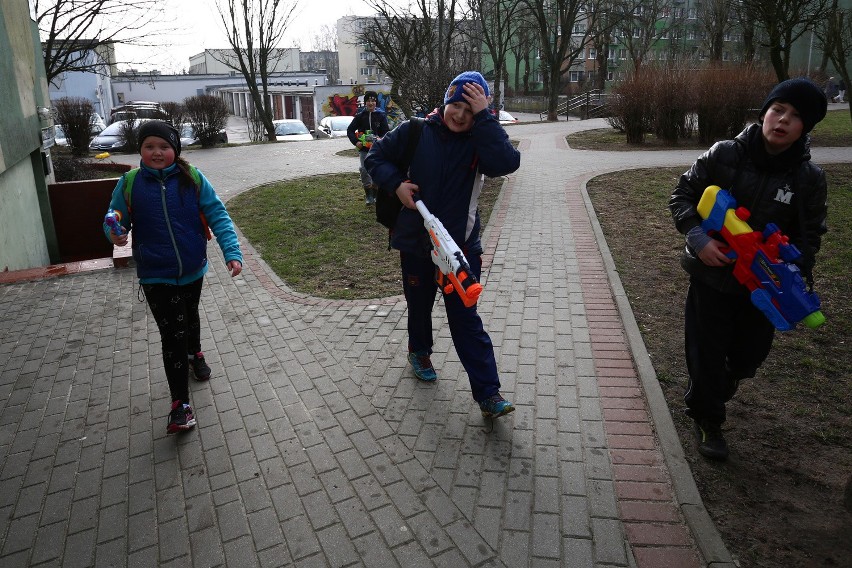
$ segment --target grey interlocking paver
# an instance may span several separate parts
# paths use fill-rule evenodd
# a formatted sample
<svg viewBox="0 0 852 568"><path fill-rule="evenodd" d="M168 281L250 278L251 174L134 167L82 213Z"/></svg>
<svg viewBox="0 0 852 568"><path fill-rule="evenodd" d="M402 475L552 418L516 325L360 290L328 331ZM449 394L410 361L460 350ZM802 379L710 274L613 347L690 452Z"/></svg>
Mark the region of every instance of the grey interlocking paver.
<svg viewBox="0 0 852 568"><path fill-rule="evenodd" d="M435 356L441 380L429 386L414 379L406 359L405 302L400 296L368 301L328 301L294 293L270 271L249 246L244 275L232 281L214 247L202 297L202 346L215 374L210 382L189 385L199 424L194 431L178 438L164 435L168 399L157 330L138 294L133 270L106 270L0 285L0 561L1 565L125 566L634 566L632 546L623 527L598 373L600 359L592 329L624 328L618 348L627 353L631 330L612 307L607 324L592 316L611 295L605 271L593 283L580 277L606 264L581 194L586 178L615 169L692 163L694 152L571 152L563 138L570 131L604 123L561 122L513 126L509 133L521 142L522 168L507 179L485 236L484 292L478 308L495 345L504 393L518 406L516 413L489 424L480 417L447 330L443 306L434 310ZM268 181L355 170L355 161L335 154L348 146L345 140L186 151L186 157L206 173L224 199ZM722 566L727 555L697 499L682 510L702 532L690 535ZM617 450L621 463L654 463L662 485L689 475L678 469L669 476L662 458L629 448ZM650 421L667 416L638 396L624 409ZM815 149L815 157L848 162L848 149ZM669 502L666 510L684 527L677 503ZM136 164L136 156L118 156L116 160Z"/></svg>

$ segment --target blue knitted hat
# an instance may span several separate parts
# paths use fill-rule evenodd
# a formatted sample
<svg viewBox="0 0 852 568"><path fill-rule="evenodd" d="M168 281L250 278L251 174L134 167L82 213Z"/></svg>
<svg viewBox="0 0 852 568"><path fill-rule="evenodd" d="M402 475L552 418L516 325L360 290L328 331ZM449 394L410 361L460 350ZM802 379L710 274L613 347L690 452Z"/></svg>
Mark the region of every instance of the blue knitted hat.
<svg viewBox="0 0 852 568"><path fill-rule="evenodd" d="M484 78L479 72L473 71L467 71L458 75L450 84L444 96L444 104L446 105L455 102L467 102L462 95L463 93L463 85L467 83L477 83L483 87L486 97L490 95L488 84Z"/></svg>

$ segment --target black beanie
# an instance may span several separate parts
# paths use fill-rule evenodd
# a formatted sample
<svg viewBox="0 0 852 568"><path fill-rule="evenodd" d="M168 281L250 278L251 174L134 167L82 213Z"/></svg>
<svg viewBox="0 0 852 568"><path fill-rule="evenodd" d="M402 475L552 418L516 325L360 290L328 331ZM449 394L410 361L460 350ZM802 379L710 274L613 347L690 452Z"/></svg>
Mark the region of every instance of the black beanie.
<svg viewBox="0 0 852 568"><path fill-rule="evenodd" d="M784 81L775 86L766 99L759 115L762 122L765 113L774 101L779 101L790 104L797 110L803 123L803 134L809 133L817 123L825 117L827 109L827 100L822 90L809 79L803 77Z"/></svg>
<svg viewBox="0 0 852 568"><path fill-rule="evenodd" d="M180 135L174 126L164 121L153 119L145 121L139 129L138 134L138 149L140 152L145 138L152 136L157 136L167 141L171 145L175 152L176 157L180 155L181 149Z"/></svg>

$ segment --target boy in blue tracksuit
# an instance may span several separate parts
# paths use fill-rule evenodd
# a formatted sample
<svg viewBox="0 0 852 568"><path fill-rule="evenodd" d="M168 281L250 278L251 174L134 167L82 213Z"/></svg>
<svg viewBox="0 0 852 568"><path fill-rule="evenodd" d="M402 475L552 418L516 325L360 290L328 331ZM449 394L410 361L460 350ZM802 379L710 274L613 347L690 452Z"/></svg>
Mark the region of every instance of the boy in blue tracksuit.
<svg viewBox="0 0 852 568"><path fill-rule="evenodd" d="M430 242L413 198L422 199L428 208L443 224L465 255L476 277L480 278L482 246L479 236L480 220L477 205L484 176L495 177L515 172L520 164L520 154L511 144L505 131L488 109L489 88L481 73L469 71L456 76L446 91L443 106L433 111L426 119L408 171L401 171L397 165L404 157L411 123L404 123L375 143L366 160L366 166L379 191L395 192L404 205L391 235L391 246L399 250L404 289L408 310L409 360L417 377L425 381L434 381L438 377L430 360L433 343L431 313L436 293L435 268L430 257ZM466 308L456 293L444 296L451 336L461 362L469 376L473 397L486 417L501 416L515 410L500 394L500 386L493 346L475 307Z"/></svg>
<svg viewBox="0 0 852 568"><path fill-rule="evenodd" d="M206 250L208 225L215 235L231 275L236 276L241 272L243 259L235 229L225 207L206 178L179 156L181 149L179 132L171 125L161 120L149 120L140 127L138 137L141 166L126 187L127 174L120 179L112 195L110 209L119 213L122 233L118 236L104 223L105 234L115 245L124 246L128 240L128 231L133 230L132 249L140 284L161 336L163 362L172 400L166 433L173 433L194 428L196 422L189 400L188 378L190 367L197 380L208 380L212 374L201 350L199 304L203 278L208 269Z"/></svg>

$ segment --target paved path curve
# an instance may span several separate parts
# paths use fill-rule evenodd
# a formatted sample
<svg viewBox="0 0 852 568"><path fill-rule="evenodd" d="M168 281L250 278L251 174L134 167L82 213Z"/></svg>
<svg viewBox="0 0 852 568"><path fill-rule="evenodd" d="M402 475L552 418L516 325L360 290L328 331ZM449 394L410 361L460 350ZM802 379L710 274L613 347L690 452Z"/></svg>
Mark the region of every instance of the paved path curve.
<svg viewBox="0 0 852 568"><path fill-rule="evenodd" d="M564 135L581 128L604 126L602 121L524 124L509 127L522 152L522 169L508 178L486 234L485 289L479 307L496 347L505 392L518 406L517 412L492 424L484 422L472 402L466 378L450 342L441 308L435 311L437 384L418 383L406 365L404 305L400 298L356 302L324 301L293 293L250 251L244 276L231 280L217 252L202 297L203 347L215 374L210 383L190 385L200 426L181 438L164 435L168 397L156 328L138 294L133 271L112 269L0 285L0 565L5 566L578 566L718 566L733 565L698 497L669 415L584 189L586 180L608 170L690 164L696 151L615 153L572 151ZM268 181L354 170L357 161L334 154L349 145L345 139L188 151L185 156L209 176L224 199ZM815 151L817 161L849 161L848 149Z"/></svg>

